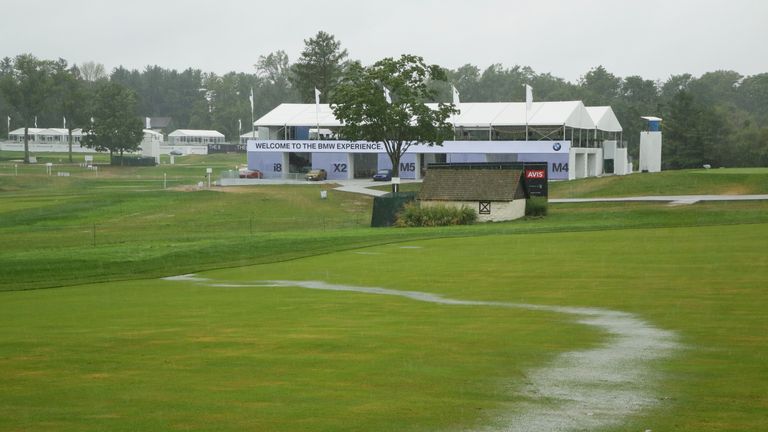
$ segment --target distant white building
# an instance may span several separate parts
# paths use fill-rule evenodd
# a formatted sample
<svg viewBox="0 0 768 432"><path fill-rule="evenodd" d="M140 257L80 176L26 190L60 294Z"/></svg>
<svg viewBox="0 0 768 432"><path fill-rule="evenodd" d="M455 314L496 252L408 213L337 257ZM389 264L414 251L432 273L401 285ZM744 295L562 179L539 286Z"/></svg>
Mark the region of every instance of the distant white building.
<svg viewBox="0 0 768 432"><path fill-rule="evenodd" d="M197 145L220 144L225 143L225 136L220 132L212 130L199 130L179 129L168 134L168 145L174 146L177 145Z"/></svg>
<svg viewBox="0 0 768 432"><path fill-rule="evenodd" d="M28 128L29 142L37 144L56 144L67 143L69 133L68 129L60 128ZM10 132L9 135L10 141L15 142L24 142L24 128L20 128ZM73 142L78 143L82 140L82 129L79 128L72 131Z"/></svg>

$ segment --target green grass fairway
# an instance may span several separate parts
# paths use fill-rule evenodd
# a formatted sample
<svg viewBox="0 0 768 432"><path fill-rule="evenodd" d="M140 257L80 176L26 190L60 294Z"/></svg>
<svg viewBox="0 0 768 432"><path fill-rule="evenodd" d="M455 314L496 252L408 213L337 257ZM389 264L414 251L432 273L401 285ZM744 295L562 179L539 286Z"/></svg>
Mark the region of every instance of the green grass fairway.
<svg viewBox="0 0 768 432"><path fill-rule="evenodd" d="M437 305L398 297L294 288L217 287L191 282L152 279L0 294L0 430L73 431L91 430L458 431L498 426L506 413L519 408L530 372L551 363L562 352L600 347L607 336L564 315L550 312L484 307ZM340 252L278 263L207 272L199 275L229 284L268 280L320 280L333 283L436 293L459 299L595 307L634 313L654 326L676 333L682 348L666 359L651 363L654 371L647 384L657 403L605 430L647 430L705 431L766 429L768 334L766 282L768 278L768 223L725 226L633 229L590 232L502 235L414 241Z"/></svg>
<svg viewBox="0 0 768 432"><path fill-rule="evenodd" d="M235 168L242 154L180 157L175 165L135 168L104 167L97 172L51 160L70 177L46 176L42 165L14 167L14 155L0 155L0 431L141 431L150 430L293 431L455 431L552 430L575 421L572 430L675 431L768 430L768 294L768 202L709 202L675 207L660 203L590 203L550 205L548 217L459 227L399 229L369 229L371 197L330 190L325 201L318 192L331 185L263 186L198 191L190 186L202 180L206 166L218 173ZM552 184L553 196L607 196L768 192L768 169L720 169L641 174ZM194 273L205 280L164 280L160 277ZM582 400L567 404L558 394L576 395ZM454 301L450 304L428 303L437 297Z"/></svg>

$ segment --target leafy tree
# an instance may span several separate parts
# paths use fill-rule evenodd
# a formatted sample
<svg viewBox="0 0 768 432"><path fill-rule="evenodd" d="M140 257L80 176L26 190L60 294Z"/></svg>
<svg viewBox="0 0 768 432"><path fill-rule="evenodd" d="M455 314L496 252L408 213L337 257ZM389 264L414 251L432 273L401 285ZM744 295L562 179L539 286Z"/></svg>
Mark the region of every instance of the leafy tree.
<svg viewBox="0 0 768 432"><path fill-rule="evenodd" d="M638 76L625 77L621 82L619 97L617 97L611 105L622 125L624 138L629 144L629 151L632 156L639 156L639 138L640 132L645 126L645 122L640 116L653 115L661 115L660 111L657 85L654 81L645 80Z"/></svg>
<svg viewBox="0 0 768 432"><path fill-rule="evenodd" d="M98 151L109 151L111 160L114 153L119 153L121 157L124 151L137 151L143 138L143 123L135 114L135 96L131 90L119 84L109 82L103 84L96 90L93 108L93 123L84 130L83 144L87 147L93 148Z"/></svg>
<svg viewBox="0 0 768 432"><path fill-rule="evenodd" d="M325 98L331 96L343 74L345 66L345 60L348 54L346 49L341 50L341 42L336 40L334 36L320 30L316 36L305 41L305 48L297 62L291 67L292 73L290 79L304 103L314 102L315 98L314 88L317 88Z"/></svg>
<svg viewBox="0 0 768 432"><path fill-rule="evenodd" d="M403 54L399 59L385 58L366 68L356 64L351 67L344 81L337 87L331 106L336 117L344 123L340 133L347 139L383 143L392 164L394 177L398 177L401 158L412 144L442 145L444 138L452 133L452 127L446 120L457 111L452 104L439 103L433 109L424 104L433 100L434 91L429 85L429 81L446 81L444 69L436 65L426 65L421 57ZM391 93L391 104L385 99L384 87Z"/></svg>
<svg viewBox="0 0 768 432"><path fill-rule="evenodd" d="M262 81L258 97L255 97L255 103L264 103L270 110L281 103L300 101L298 96L290 81L290 68L289 59L287 55L284 51L280 50L264 56L260 56L258 61L255 66L258 76Z"/></svg>
<svg viewBox="0 0 768 432"><path fill-rule="evenodd" d="M524 99L524 94L523 85L531 82L535 74L529 67L525 67L515 66L509 69L505 69L501 64L495 64L488 67L481 75L480 84L479 101L486 102L506 102L517 98Z"/></svg>
<svg viewBox="0 0 768 432"><path fill-rule="evenodd" d="M29 163L28 129L30 124L34 124L34 116L44 111L53 86L52 73L54 64L50 61L40 60L29 54L23 54L16 57L11 73L5 75L0 83L0 89L4 95L6 100L24 124L24 163Z"/></svg>
<svg viewBox="0 0 768 432"><path fill-rule="evenodd" d="M723 143L727 143L727 138L730 133L721 113L709 106L697 102L688 91L681 91L676 94L664 116L664 132L663 159L665 167L674 169L691 168L698 168L705 164L720 166L726 158Z"/></svg>
<svg viewBox="0 0 768 432"><path fill-rule="evenodd" d="M740 102L740 106L754 115L759 123L764 126L768 126L768 73L763 73L757 75L746 77L741 83L738 89Z"/></svg>
<svg viewBox="0 0 768 432"><path fill-rule="evenodd" d="M67 68L66 60L60 59L55 66L53 74L53 86L56 103L55 104L61 114L67 119L68 139L68 150L69 162L73 162L72 149L73 138L72 137L72 132L74 128L86 125L88 120L88 115L86 106L87 102L87 90L79 75L79 71L77 67Z"/></svg>
<svg viewBox="0 0 768 432"><path fill-rule="evenodd" d="M743 76L736 72L720 70L721 71L709 72L704 74L700 77L689 84L689 89L696 97L699 102L710 105L725 105L736 106L738 97L738 88Z"/></svg>
<svg viewBox="0 0 768 432"><path fill-rule="evenodd" d="M0 131L2 131L0 137L6 137L10 132L8 119L11 113L12 109L9 103L5 100L5 96L2 90L2 83L13 75L13 60L9 57L5 57L0 60L0 120Z"/></svg>
<svg viewBox="0 0 768 432"><path fill-rule="evenodd" d="M614 101L619 96L621 87L621 79L610 73L602 66L598 66L585 74L580 81L580 86L582 91L581 98L586 106L612 105Z"/></svg>
<svg viewBox="0 0 768 432"><path fill-rule="evenodd" d="M480 92L480 70L475 66L470 64L466 64L453 71L445 71L448 79L455 87L459 93L462 101L469 102L480 102L479 96ZM452 98L449 87L446 91L445 97Z"/></svg>
<svg viewBox="0 0 768 432"><path fill-rule="evenodd" d="M78 68L80 72L82 79L89 82L94 82L107 80L108 76L105 68L103 64L92 61L88 61L81 64Z"/></svg>

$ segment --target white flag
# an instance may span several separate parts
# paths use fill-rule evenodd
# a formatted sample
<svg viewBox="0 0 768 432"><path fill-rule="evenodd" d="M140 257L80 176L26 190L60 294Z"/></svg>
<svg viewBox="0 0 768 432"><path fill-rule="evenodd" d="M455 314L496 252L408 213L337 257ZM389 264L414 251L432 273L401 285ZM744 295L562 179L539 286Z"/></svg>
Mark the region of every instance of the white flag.
<svg viewBox="0 0 768 432"><path fill-rule="evenodd" d="M526 109L530 111L532 107L533 99L533 90L531 86L527 84L525 84L526 94Z"/></svg>
<svg viewBox="0 0 768 432"><path fill-rule="evenodd" d="M38 116L35 116L34 121L34 127L37 128L38 128L37 117Z"/></svg>
<svg viewBox="0 0 768 432"><path fill-rule="evenodd" d="M239 135L241 132L242 128L242 124L241 119L238 119L238 125Z"/></svg>
<svg viewBox="0 0 768 432"><path fill-rule="evenodd" d="M320 103L320 97L321 93L316 87L315 90L315 99L316 105L319 105Z"/></svg>
<svg viewBox="0 0 768 432"><path fill-rule="evenodd" d="M389 89L388 89L385 87L383 87L384 94L386 102L389 104L393 103L392 102L392 101Z"/></svg>
<svg viewBox="0 0 768 432"><path fill-rule="evenodd" d="M7 117L7 129L10 134L10 128L11 118L9 114Z"/></svg>
<svg viewBox="0 0 768 432"><path fill-rule="evenodd" d="M151 121L150 117L146 117L145 120L145 128L147 129L151 129Z"/></svg>
<svg viewBox="0 0 768 432"><path fill-rule="evenodd" d="M67 128L66 123L66 118L67 117L63 116L63 128L65 129Z"/></svg>
<svg viewBox="0 0 768 432"><path fill-rule="evenodd" d="M249 98L252 112L254 111L254 95L253 88L252 86Z"/></svg>
<svg viewBox="0 0 768 432"><path fill-rule="evenodd" d="M458 90L452 85L453 104L457 107L460 105L460 96Z"/></svg>
<svg viewBox="0 0 768 432"><path fill-rule="evenodd" d="M93 116L92 118L91 116L90 121L92 125L93 125L95 121Z"/></svg>

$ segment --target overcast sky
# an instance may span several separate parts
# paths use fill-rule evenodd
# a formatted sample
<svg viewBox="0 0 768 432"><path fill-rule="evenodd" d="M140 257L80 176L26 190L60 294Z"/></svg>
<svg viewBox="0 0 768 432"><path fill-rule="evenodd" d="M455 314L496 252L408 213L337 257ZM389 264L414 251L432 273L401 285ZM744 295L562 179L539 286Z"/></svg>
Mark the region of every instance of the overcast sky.
<svg viewBox="0 0 768 432"><path fill-rule="evenodd" d="M351 58L369 64L381 58L408 53L424 56L428 62L451 68L470 63L484 69L494 63L531 66L538 73L548 72L573 82L594 66L602 65L618 76L638 75L651 80L687 72L697 76L710 70L729 69L747 75L768 72L768 0L647 0L642 2L615 0L476 0L472 1L402 0L374 1L354 0L206 0L171 1L155 0L0 0L0 57L29 53L45 59L63 58L74 64L92 60L104 64L109 71L118 65L140 69L154 64L169 68L183 69L191 67L223 74L230 71L251 72L259 56L283 49L293 63L299 56L305 41L321 29L336 36Z"/></svg>

